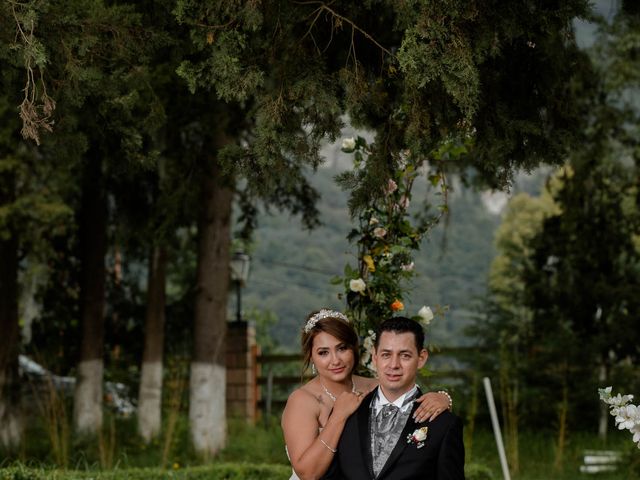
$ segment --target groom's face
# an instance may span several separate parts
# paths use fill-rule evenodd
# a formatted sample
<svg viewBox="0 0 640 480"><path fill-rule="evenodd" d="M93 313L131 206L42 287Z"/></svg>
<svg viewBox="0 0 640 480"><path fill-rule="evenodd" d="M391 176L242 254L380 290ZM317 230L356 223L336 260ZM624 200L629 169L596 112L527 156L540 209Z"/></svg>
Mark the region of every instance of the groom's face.
<svg viewBox="0 0 640 480"><path fill-rule="evenodd" d="M418 351L413 333L409 332L398 333L391 331L382 331L374 356L374 360L379 379L380 386L388 400L393 401L412 388L415 383L418 369L423 367L427 360L428 355L425 349Z"/></svg>

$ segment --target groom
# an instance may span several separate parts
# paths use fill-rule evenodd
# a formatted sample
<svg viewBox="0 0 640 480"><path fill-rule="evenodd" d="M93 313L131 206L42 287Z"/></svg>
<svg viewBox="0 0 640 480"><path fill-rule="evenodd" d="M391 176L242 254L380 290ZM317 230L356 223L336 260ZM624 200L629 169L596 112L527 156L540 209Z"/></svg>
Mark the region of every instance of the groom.
<svg viewBox="0 0 640 480"><path fill-rule="evenodd" d="M421 393L416 385L417 371L426 363L428 354L424 346L424 334L421 326L416 322L404 317L396 317L383 321L376 333L374 360L379 379L379 387L375 389L365 398L356 412L348 419L339 442L336 457L324 479L366 480L373 479L396 480L464 480L464 451L461 419L449 412L444 412L432 421L417 423L411 418L416 406L414 401Z"/></svg>

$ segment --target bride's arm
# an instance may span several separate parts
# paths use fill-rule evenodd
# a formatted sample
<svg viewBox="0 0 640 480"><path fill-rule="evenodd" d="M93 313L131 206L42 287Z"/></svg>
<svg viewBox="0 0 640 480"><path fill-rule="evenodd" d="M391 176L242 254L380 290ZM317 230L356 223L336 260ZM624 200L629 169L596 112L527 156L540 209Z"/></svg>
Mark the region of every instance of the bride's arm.
<svg viewBox="0 0 640 480"><path fill-rule="evenodd" d="M450 396L442 391L430 392L424 394L415 401L420 404L414 413L414 419L418 422L422 422L427 420L431 421L446 410L452 410L452 401Z"/></svg>
<svg viewBox="0 0 640 480"><path fill-rule="evenodd" d="M446 410L452 410L452 404L451 397L446 393L441 391L437 392L428 392L419 397L416 401L419 404L414 413L414 419L418 422L422 422L428 419L430 421ZM366 392L374 388L378 383L376 379L355 376L359 388Z"/></svg>
<svg viewBox="0 0 640 480"><path fill-rule="evenodd" d="M338 442L348 416L357 408L362 399L362 395L356 395L352 393L344 393L339 396L327 421L322 431L318 434L318 417L320 413L320 406L316 398L309 392L299 389L290 395L283 413L281 423L287 448L292 466L297 475L303 480L314 480L319 478L327 471L336 452Z"/></svg>

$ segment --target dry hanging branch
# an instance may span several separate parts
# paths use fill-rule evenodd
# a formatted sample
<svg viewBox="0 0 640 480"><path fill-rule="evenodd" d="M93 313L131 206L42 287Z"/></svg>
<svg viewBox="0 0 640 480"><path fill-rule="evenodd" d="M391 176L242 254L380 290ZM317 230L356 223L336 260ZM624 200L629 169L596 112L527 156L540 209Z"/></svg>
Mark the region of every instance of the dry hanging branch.
<svg viewBox="0 0 640 480"><path fill-rule="evenodd" d="M44 79L43 69L37 65L35 54L37 47L34 34L35 22L33 15L29 17L24 29L16 10L16 3L11 1L11 7L16 26L16 36L22 40L24 47L26 78L23 101L19 106L19 114L23 124L21 131L22 136L26 139L32 139L40 146L40 131L45 130L51 132L53 123L52 115L56 105L55 100L48 96ZM35 68L40 72L38 81L35 76ZM37 88L40 83L40 90Z"/></svg>

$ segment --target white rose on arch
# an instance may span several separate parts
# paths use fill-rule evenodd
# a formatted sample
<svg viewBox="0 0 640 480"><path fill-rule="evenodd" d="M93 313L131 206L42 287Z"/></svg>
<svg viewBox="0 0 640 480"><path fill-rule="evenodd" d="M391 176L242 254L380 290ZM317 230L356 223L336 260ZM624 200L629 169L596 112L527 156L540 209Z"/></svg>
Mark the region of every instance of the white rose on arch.
<svg viewBox="0 0 640 480"><path fill-rule="evenodd" d="M423 306L418 312L418 316L421 318L422 323L426 326L430 324L434 317L434 315L431 309L427 306Z"/></svg>
<svg viewBox="0 0 640 480"><path fill-rule="evenodd" d="M341 147L343 151L352 152L356 147L356 140L352 137L347 138L343 139Z"/></svg>
<svg viewBox="0 0 640 480"><path fill-rule="evenodd" d="M366 368L375 374L376 370L374 363L372 362L374 346L376 336L375 332L372 330L368 330L368 335L364 339L362 343L362 347L361 364Z"/></svg>
<svg viewBox="0 0 640 480"><path fill-rule="evenodd" d="M350 290L357 293L361 293L365 292L366 284L362 278L357 278L359 279L354 279L350 280L349 285Z"/></svg>

